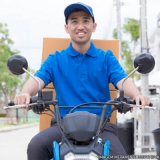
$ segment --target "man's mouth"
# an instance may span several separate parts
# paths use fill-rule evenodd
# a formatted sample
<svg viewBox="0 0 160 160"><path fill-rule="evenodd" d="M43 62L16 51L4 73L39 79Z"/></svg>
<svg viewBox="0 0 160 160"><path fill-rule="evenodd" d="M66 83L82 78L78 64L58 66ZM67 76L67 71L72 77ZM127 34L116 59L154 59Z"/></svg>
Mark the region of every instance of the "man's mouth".
<svg viewBox="0 0 160 160"><path fill-rule="evenodd" d="M77 33L78 37L82 37L86 34L83 32L79 32Z"/></svg>
<svg viewBox="0 0 160 160"><path fill-rule="evenodd" d="M79 33L76 34L80 35L84 35L86 33L81 33L83 32Z"/></svg>

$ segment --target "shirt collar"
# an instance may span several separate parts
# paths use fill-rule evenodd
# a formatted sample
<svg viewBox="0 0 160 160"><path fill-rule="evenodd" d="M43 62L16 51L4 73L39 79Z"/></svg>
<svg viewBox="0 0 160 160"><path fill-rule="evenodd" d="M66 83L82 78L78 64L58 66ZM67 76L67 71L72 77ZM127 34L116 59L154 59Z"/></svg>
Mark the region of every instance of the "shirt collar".
<svg viewBox="0 0 160 160"><path fill-rule="evenodd" d="M93 43L92 41L91 44L91 45L89 49L85 54L90 55L88 56L95 57L97 55L96 48ZM80 53L75 50L72 46L72 42L71 42L67 50L68 50L68 54L72 56L77 56L81 54L82 54L84 53Z"/></svg>

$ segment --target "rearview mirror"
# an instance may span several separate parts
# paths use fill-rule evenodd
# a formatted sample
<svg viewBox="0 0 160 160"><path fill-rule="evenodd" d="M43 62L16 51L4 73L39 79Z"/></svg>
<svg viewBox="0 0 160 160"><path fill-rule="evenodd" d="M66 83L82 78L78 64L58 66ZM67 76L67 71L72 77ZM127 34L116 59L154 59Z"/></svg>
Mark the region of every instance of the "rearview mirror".
<svg viewBox="0 0 160 160"><path fill-rule="evenodd" d="M152 71L155 65L155 61L152 55L150 54L141 54L137 56L134 61L134 65L135 69L124 79L121 85L120 96L121 99L125 98L124 97L123 85L126 80L135 72L137 71L143 74L146 74Z"/></svg>
<svg viewBox="0 0 160 160"><path fill-rule="evenodd" d="M155 61L152 55L150 54L148 54L144 53L146 54L141 54L136 57L134 61L134 66L135 68L139 67L137 71L143 74L146 74L152 71L155 65Z"/></svg>
<svg viewBox="0 0 160 160"><path fill-rule="evenodd" d="M37 81L39 88L38 93L38 97L41 97L42 96L41 92L41 88L40 81L29 72L27 70L28 66L28 62L27 61L23 56L19 55L12 55L14 56L10 57L7 63L7 66L11 73L15 74L16 75L20 75L24 73L24 72L31 76L31 77Z"/></svg>
<svg viewBox="0 0 160 160"><path fill-rule="evenodd" d="M27 71L28 66L28 62L27 61L23 56L19 55L12 55L14 56L10 57L7 63L7 66L11 73L16 75L20 75L24 73L25 71L23 69L24 67Z"/></svg>

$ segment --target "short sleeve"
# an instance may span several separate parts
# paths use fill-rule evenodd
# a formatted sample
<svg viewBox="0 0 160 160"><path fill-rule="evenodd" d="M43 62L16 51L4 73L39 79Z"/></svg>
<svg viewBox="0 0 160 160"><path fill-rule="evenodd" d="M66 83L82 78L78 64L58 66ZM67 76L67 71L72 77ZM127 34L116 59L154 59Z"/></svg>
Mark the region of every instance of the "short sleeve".
<svg viewBox="0 0 160 160"><path fill-rule="evenodd" d="M106 53L106 61L108 73L108 79L109 83L112 83L117 90L118 88L116 86L119 81L124 78L128 76L127 75L124 70L119 63L117 59L114 55L111 50L108 50Z"/></svg>
<svg viewBox="0 0 160 160"><path fill-rule="evenodd" d="M47 58L41 65L40 69L37 71L35 71L37 72L33 75L36 76L43 80L45 84L45 87L50 83L54 81L54 69L53 65L54 67L55 58L54 54L50 54Z"/></svg>

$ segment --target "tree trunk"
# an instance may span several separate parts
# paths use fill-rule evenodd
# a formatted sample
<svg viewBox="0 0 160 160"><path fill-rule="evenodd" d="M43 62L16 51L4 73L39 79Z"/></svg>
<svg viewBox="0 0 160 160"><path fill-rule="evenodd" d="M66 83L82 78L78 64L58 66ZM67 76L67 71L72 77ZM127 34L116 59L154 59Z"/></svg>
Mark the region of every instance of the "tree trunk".
<svg viewBox="0 0 160 160"><path fill-rule="evenodd" d="M23 109L23 123L27 122L25 120L26 115L26 111L27 110Z"/></svg>
<svg viewBox="0 0 160 160"><path fill-rule="evenodd" d="M12 111L13 113L12 109L8 109L7 112L7 123L9 124L13 124L13 116ZM6 106L8 106L9 96L7 91L2 92L4 93L5 101L4 99L5 105Z"/></svg>

